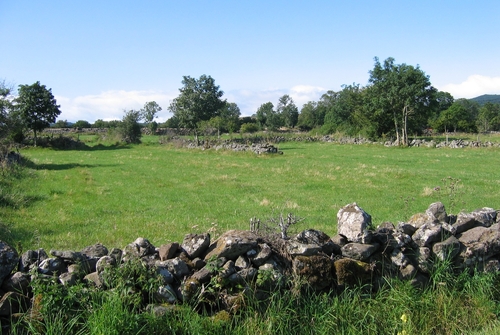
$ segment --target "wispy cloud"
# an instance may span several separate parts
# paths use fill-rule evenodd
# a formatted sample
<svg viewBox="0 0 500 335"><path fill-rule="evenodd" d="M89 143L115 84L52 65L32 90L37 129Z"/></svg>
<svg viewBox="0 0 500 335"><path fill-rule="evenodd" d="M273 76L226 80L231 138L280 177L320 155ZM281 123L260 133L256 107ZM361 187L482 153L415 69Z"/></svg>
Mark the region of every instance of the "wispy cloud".
<svg viewBox="0 0 500 335"><path fill-rule="evenodd" d="M500 77L491 77L479 75L470 75L466 80L461 83L457 84L448 84L438 88L442 91L448 92L456 98L473 98L485 94L500 94Z"/></svg>
<svg viewBox="0 0 500 335"><path fill-rule="evenodd" d="M147 101L156 101L163 109L158 116L158 121L162 122L169 118L171 115L167 110L171 100L177 96L175 95L161 92L151 91L133 91L113 90L100 93L97 95L88 95L71 98L60 96L55 96L62 112L58 119L71 121L84 120L92 122L98 119L109 120L121 119L123 116L123 111L132 109L137 110L142 108Z"/></svg>

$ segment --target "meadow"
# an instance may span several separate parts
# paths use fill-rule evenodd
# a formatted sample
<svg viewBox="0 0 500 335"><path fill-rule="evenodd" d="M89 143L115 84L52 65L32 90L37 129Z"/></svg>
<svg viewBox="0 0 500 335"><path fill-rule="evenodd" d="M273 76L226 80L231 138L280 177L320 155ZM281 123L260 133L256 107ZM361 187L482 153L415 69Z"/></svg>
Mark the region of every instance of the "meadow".
<svg viewBox="0 0 500 335"><path fill-rule="evenodd" d="M396 223L426 209L431 202L442 201L448 212L455 214L462 210L469 211L482 207L500 208L500 150L496 148L467 149L401 148L388 148L378 145L339 145L328 143L285 142L278 145L284 155L256 155L252 153L178 148L157 143L157 137L145 137L142 144L125 146L99 143L93 135L81 139L89 144L86 150L58 150L43 148L28 148L20 151L29 161L24 176L12 183L10 191L16 206L1 207L3 228L1 239L21 245L23 249L42 247L50 249L79 249L99 241L109 247L123 247L140 236L147 238L156 246L172 241L182 242L184 234L210 231L215 235L230 229L248 229L250 217L258 217L263 222L282 213L291 213L303 219L294 230L319 229L330 235L336 234L336 213L343 206L354 201L371 215L375 226L385 221Z"/></svg>
<svg viewBox="0 0 500 335"><path fill-rule="evenodd" d="M26 168L2 171L0 182L0 238L23 250L35 248L78 250L99 241L109 247L123 247L140 236L148 238L156 246L172 241L181 242L186 233L211 231L214 237L229 229L249 229L249 218L259 217L263 222L282 213L291 213L304 219L293 230L319 229L333 236L336 232L336 214L340 207L355 201L371 215L375 226L385 221L398 222L426 209L431 202L442 201L450 214L486 206L500 209L500 148L473 149L387 148L380 145L338 145L330 143L285 142L278 145L284 155L257 155L250 153L179 148L172 145L159 145L157 137L146 137L140 145L120 145L102 142L95 136L80 137L89 146L83 150L58 150L43 148L27 148L20 151L26 159ZM29 313L12 321L11 334L332 334L498 334L500 309L500 274L464 273L457 275L449 265L444 263L434 266L427 289L417 289L405 282L393 279L375 293L360 287L337 294L333 292L319 294L289 290L272 292L264 304L247 297L242 311L234 314L199 315L188 301L174 307L164 316L156 316L140 303L131 304L135 296L119 278L114 290L103 291L83 285L65 286L43 277L32 281L33 291L51 298L42 299L41 308L42 318L31 318Z"/></svg>

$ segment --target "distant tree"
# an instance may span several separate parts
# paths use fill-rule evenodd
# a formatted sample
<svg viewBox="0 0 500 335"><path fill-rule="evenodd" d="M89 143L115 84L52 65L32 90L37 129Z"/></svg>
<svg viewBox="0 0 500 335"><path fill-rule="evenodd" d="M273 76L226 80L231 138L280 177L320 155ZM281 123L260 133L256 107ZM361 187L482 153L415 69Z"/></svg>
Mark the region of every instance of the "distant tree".
<svg viewBox="0 0 500 335"><path fill-rule="evenodd" d="M92 126L88 121L84 120L77 120L73 125L74 128L91 128Z"/></svg>
<svg viewBox="0 0 500 335"><path fill-rule="evenodd" d="M3 79L0 83L0 139L3 139L7 137L10 129L9 124L9 113L12 109L11 95L13 90L13 87L5 82Z"/></svg>
<svg viewBox="0 0 500 335"><path fill-rule="evenodd" d="M70 123L66 120L58 120L51 126L54 128L68 128L70 127Z"/></svg>
<svg viewBox="0 0 500 335"><path fill-rule="evenodd" d="M256 118L257 122L261 129L263 129L266 127L268 118L273 114L275 113L274 109L274 105L270 102L268 102L263 104L257 109L256 114Z"/></svg>
<svg viewBox="0 0 500 335"><path fill-rule="evenodd" d="M14 108L16 113L24 126L28 129L34 130L34 147L37 143L37 132L49 127L51 123L54 123L61 112L55 98L52 94L51 89L47 89L44 84L42 86L39 81L31 85L19 85L18 96L14 101L15 105Z"/></svg>
<svg viewBox="0 0 500 335"><path fill-rule="evenodd" d="M222 100L223 93L215 83L214 79L210 76L202 75L198 80L189 76L184 76L182 81L183 87L179 89L180 95L172 101L169 107L169 111L172 112L177 119L180 126L193 130L197 140L198 136L197 129L200 121L207 121L219 115L220 111L226 104L226 100Z"/></svg>
<svg viewBox="0 0 500 335"><path fill-rule="evenodd" d="M94 128L109 128L109 123L101 119L99 119L95 121L92 126Z"/></svg>
<svg viewBox="0 0 500 335"><path fill-rule="evenodd" d="M235 132L239 130L240 124L239 120L241 113L239 108L236 103L227 103L219 112L219 116L221 120L219 130L225 131L230 133Z"/></svg>
<svg viewBox="0 0 500 335"><path fill-rule="evenodd" d="M257 124L252 122L253 123L243 123L240 128L240 132L243 134L244 133L254 133L258 131L259 129L258 125Z"/></svg>
<svg viewBox="0 0 500 335"><path fill-rule="evenodd" d="M397 142L404 145L408 145L408 131L417 131L419 127L423 127L422 122L426 123L432 106L435 102L435 97L436 89L432 87L429 78L419 67L403 64L395 64L393 58L387 58L382 65L376 57L374 69L369 72L370 76L369 81L371 85L371 99L370 103L374 110L393 116L394 128Z"/></svg>
<svg viewBox="0 0 500 335"><path fill-rule="evenodd" d="M122 139L125 143L140 143L142 134L141 127L139 123L141 119L141 111L130 110L128 111L124 111L124 115L121 123L118 129Z"/></svg>
<svg viewBox="0 0 500 335"><path fill-rule="evenodd" d="M350 135L356 135L362 128L360 123L358 122L363 113L364 103L363 88L361 88L359 84L354 84L350 85L343 85L341 91L336 93L334 99L330 100L329 108L326 112L324 119L324 124L332 131L343 131Z"/></svg>
<svg viewBox="0 0 500 335"><path fill-rule="evenodd" d="M303 105L303 106L298 117L298 121L297 126L302 130L310 130L323 124L323 122L318 120L318 111L319 113L318 103L314 101L310 101Z"/></svg>
<svg viewBox="0 0 500 335"><path fill-rule="evenodd" d="M299 114L298 109L294 103L292 98L286 94L279 98L277 109L277 113L280 114L282 121L284 126L291 128L293 128L297 125L298 119Z"/></svg>
<svg viewBox="0 0 500 335"><path fill-rule="evenodd" d="M149 101L151 102L146 102L144 106L141 110L142 118L145 122L151 133L152 134L154 135L158 126L158 124L153 120L157 117L157 113L158 113L163 109L154 101Z"/></svg>
<svg viewBox="0 0 500 335"><path fill-rule="evenodd" d="M164 127L167 128L178 128L182 127L180 125L179 120L175 115L168 119L167 119L165 123L164 122Z"/></svg>
<svg viewBox="0 0 500 335"><path fill-rule="evenodd" d="M455 131L474 132L477 130L476 126L476 122L479 112L479 105L466 99L458 99L447 109L441 112L439 118L434 122L433 127L440 131L448 132L452 130Z"/></svg>
<svg viewBox="0 0 500 335"><path fill-rule="evenodd" d="M480 107L477 120L476 122L478 130L481 132L496 131L500 130L500 103L494 103L488 102Z"/></svg>

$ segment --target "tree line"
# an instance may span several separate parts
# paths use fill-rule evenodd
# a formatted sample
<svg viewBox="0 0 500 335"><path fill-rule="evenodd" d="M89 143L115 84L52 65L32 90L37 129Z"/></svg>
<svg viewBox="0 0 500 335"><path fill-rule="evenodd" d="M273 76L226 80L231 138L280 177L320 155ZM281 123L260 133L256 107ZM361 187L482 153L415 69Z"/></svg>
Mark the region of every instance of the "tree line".
<svg viewBox="0 0 500 335"><path fill-rule="evenodd" d="M373 139L387 138L407 146L409 137L431 131L438 132L475 132L500 131L500 103L486 103L482 105L467 99L454 99L452 95L438 90L431 85L430 78L418 65L396 64L394 58L388 58L382 62L375 58L373 69L369 71L369 78L367 86L357 84L343 85L340 91L328 91L317 101L309 101L299 110L290 96L286 94L279 98L276 106L271 102L263 103L251 117L242 117L238 105L223 98L224 93L211 76L203 75L197 79L184 75L179 94L167 108L174 115L160 126L155 119L162 108L154 101L146 103L142 109L125 111L122 120L110 121L97 120L93 124L81 119L71 126L78 127L116 128L120 131L125 142L140 142L141 127L148 127L153 134L158 127L191 129L195 136L209 132L254 132L259 130L298 129L305 131L315 130L320 134L344 133L349 136L361 136ZM0 83L0 135L17 141L23 138L24 131L28 129L34 131L35 145L37 132L49 126L66 127L71 125L65 120L55 121L61 112L50 90L38 82L32 85L20 85L16 99L11 97L13 88L6 86L5 81Z"/></svg>

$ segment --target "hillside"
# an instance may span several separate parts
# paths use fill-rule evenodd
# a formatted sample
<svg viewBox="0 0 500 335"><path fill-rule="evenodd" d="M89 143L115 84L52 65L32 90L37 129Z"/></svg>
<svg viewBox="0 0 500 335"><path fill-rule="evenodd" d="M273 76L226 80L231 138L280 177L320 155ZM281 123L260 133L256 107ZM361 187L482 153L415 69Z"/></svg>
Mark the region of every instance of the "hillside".
<svg viewBox="0 0 500 335"><path fill-rule="evenodd" d="M488 102L496 103L500 103L500 94L485 94L468 100L474 101L480 104L481 105L483 105Z"/></svg>

